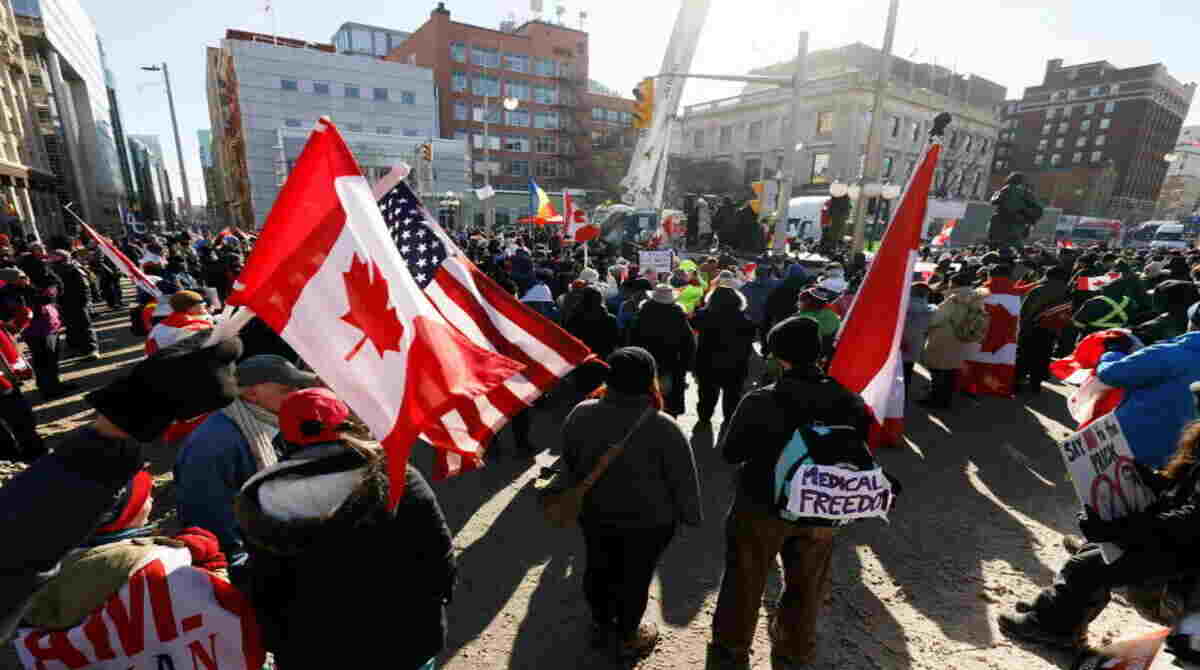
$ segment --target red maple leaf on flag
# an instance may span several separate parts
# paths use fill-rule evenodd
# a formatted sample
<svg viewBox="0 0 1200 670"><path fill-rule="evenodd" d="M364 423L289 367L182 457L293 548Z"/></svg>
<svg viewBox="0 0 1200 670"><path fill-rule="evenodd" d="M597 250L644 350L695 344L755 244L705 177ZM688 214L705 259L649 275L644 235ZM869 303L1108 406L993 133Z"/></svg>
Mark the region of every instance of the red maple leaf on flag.
<svg viewBox="0 0 1200 670"><path fill-rule="evenodd" d="M995 304L985 304L984 307L990 317L987 333L984 339L980 344L980 350L985 353L994 353L1013 341L1013 335L1016 331L1018 318L1001 305Z"/></svg>
<svg viewBox="0 0 1200 670"><path fill-rule="evenodd" d="M345 357L346 362L356 355L369 339L380 356L387 350L400 352L400 344L404 331L404 327L390 303L389 288L378 267L369 259L362 262L356 253L348 272L343 273L350 310L340 319L363 332L363 337Z"/></svg>

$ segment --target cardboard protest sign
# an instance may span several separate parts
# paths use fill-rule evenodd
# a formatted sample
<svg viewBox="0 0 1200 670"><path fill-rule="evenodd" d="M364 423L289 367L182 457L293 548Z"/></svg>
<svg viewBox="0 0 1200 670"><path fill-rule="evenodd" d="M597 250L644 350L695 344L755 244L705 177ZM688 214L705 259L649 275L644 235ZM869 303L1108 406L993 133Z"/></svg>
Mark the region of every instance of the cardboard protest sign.
<svg viewBox="0 0 1200 670"><path fill-rule="evenodd" d="M657 273L668 273L672 271L672 258L673 252L670 250L654 250L650 251L639 251L639 265L643 273L648 269L652 270Z"/></svg>
<svg viewBox="0 0 1200 670"><path fill-rule="evenodd" d="M818 518L839 521L847 521L871 517L886 519L889 510L894 501L890 482L880 468L858 471L830 465L807 464L799 466L792 478L783 515L790 520L802 518Z"/></svg>
<svg viewBox="0 0 1200 670"><path fill-rule="evenodd" d="M1084 429L1070 436L1060 444L1062 456L1081 503L1093 509L1104 521L1120 518L1145 509L1154 501L1154 495L1142 482L1136 469L1132 452L1118 420L1111 412L1090 424ZM1106 543L1101 545L1104 560L1110 564L1124 552L1114 544Z"/></svg>
<svg viewBox="0 0 1200 670"><path fill-rule="evenodd" d="M107 670L127 670L131 668L191 668L207 670L259 670L266 659L250 602L225 579L191 565L191 554L187 548L163 547L130 576L129 581L81 624L66 631L52 631L22 628L13 642L23 666L30 670L72 670L84 668Z"/></svg>

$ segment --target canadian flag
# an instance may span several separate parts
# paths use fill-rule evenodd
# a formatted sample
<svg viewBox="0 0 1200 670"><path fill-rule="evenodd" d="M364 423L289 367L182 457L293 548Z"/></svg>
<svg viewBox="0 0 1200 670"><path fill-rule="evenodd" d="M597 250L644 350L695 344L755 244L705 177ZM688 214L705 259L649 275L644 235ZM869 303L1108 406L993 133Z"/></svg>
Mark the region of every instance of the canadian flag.
<svg viewBox="0 0 1200 670"><path fill-rule="evenodd" d="M1083 276L1076 279L1076 289L1083 291L1092 292L1101 290L1121 278L1121 273L1117 272L1112 272L1102 275L1089 277Z"/></svg>
<svg viewBox="0 0 1200 670"><path fill-rule="evenodd" d="M1050 365L1050 372L1061 381L1078 386L1077 390L1068 398L1068 410L1077 423L1080 430L1118 407L1124 398L1124 390L1109 386L1100 381L1094 371L1106 349L1107 341L1114 339L1130 339L1133 343L1132 352L1142 347L1142 342L1127 329L1109 329L1090 334L1080 341L1070 356L1054 360Z"/></svg>
<svg viewBox="0 0 1200 670"><path fill-rule="evenodd" d="M968 393L996 395L1008 398L1014 394L1018 330L1023 290L1016 287L1010 278L991 278L982 286L989 292L982 304L989 318L986 334L981 342L967 344L965 348L965 371L960 380L960 388Z"/></svg>
<svg viewBox="0 0 1200 670"><path fill-rule="evenodd" d="M150 295L161 298L161 293L152 279L148 276L107 238L99 233L86 223L80 220L81 226L97 245L103 255L107 258L140 289Z"/></svg>
<svg viewBox="0 0 1200 670"><path fill-rule="evenodd" d="M957 224L958 220L956 219L949 219L941 231L931 242L931 246L936 246L940 247L945 246L949 243L950 238Z"/></svg>
<svg viewBox="0 0 1200 670"><path fill-rule="evenodd" d="M849 389L860 394L874 418L870 439L872 447L899 444L904 428L904 390L900 345L909 299L912 272L916 263L922 226L926 215L928 195L941 148L940 135L949 117L943 114L935 122L934 138L908 185L876 255L843 323L837 347L830 365L830 375Z"/></svg>
<svg viewBox="0 0 1200 670"><path fill-rule="evenodd" d="M563 218L567 223L567 229L566 240L580 243L586 242L597 237L600 230L595 226L589 224L586 212L576 207L568 192L563 190L564 213Z"/></svg>
<svg viewBox="0 0 1200 670"><path fill-rule="evenodd" d="M392 501L396 502L402 493L409 450L419 435L524 369L522 364L477 346L444 319L415 282L386 227L376 199L335 126L327 118L320 119L272 209L228 303L248 307L282 336L328 385L365 422L387 451Z"/></svg>

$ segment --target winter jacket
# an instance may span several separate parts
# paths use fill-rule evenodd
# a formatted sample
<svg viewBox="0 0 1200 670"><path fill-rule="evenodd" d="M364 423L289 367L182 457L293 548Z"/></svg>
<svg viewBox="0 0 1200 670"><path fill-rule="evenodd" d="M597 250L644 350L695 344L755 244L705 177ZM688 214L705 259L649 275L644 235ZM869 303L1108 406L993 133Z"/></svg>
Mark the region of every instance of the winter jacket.
<svg viewBox="0 0 1200 670"><path fill-rule="evenodd" d="M1193 331L1179 337L1144 348L1129 354L1110 352L1103 355L1095 371L1101 382L1125 390L1124 398L1114 413L1121 425L1137 461L1153 467L1162 467L1173 452L1182 428L1196 417L1195 402L1189 388L1190 383L1200 380L1200 331Z"/></svg>
<svg viewBox="0 0 1200 670"><path fill-rule="evenodd" d="M802 266L795 264L789 267L786 278L768 294L764 306L764 315L763 332L765 341L765 334L776 324L794 314L798 309L798 301L800 292L809 281L807 274Z"/></svg>
<svg viewBox="0 0 1200 670"><path fill-rule="evenodd" d="M903 361L907 363L921 360L925 347L925 342L935 309L922 297L912 296L907 310L904 329L901 341L901 350Z"/></svg>
<svg viewBox="0 0 1200 670"><path fill-rule="evenodd" d="M564 324L565 330L583 342L596 354L601 358L605 358L616 349L619 344L619 336L616 318L601 307L601 311L587 311L577 310L570 321Z"/></svg>
<svg viewBox="0 0 1200 670"><path fill-rule="evenodd" d="M753 280L743 285L740 289L747 301L747 307L746 314L749 319L758 326L762 326L766 317L766 305L768 297L772 291L780 285L780 281L770 278L764 268L761 274L756 276Z"/></svg>
<svg viewBox="0 0 1200 670"><path fill-rule="evenodd" d="M186 526L197 526L211 530L220 541L222 549L233 562L239 562L245 552L242 536L235 519L232 504L242 486L257 470L250 446L241 431L231 418L222 412L215 412L189 434L181 446L174 467L174 487L180 522Z"/></svg>
<svg viewBox="0 0 1200 670"><path fill-rule="evenodd" d="M959 287L951 290L934 313L929 326L928 335L924 357L924 366L932 370L957 370L963 366L967 344L956 335L957 327L967 318L972 305L982 308L985 296L971 287Z"/></svg>
<svg viewBox="0 0 1200 670"><path fill-rule="evenodd" d="M152 355L158 351L168 347L180 340L193 335L199 332L212 329L214 324L207 315L194 315L183 312L174 312L151 329L145 342L145 348L147 356Z"/></svg>
<svg viewBox="0 0 1200 670"><path fill-rule="evenodd" d="M88 426L71 435L52 452L40 458L28 468L0 487L0 537L20 538L20 542L9 542L0 558L0 640L8 639L27 610L39 589L60 572L59 564L72 550L91 536L105 513L111 508L113 499L143 464L141 449L122 447L122 441L109 439ZM104 468L98 469L89 461L79 463L80 456L98 450L105 451ZM50 499L69 500L70 504L44 505Z"/></svg>
<svg viewBox="0 0 1200 670"><path fill-rule="evenodd" d="M696 345L695 338L683 309L676 304L666 304L647 299L642 305L635 319L630 325L628 334L628 345L643 347L654 356L659 374L681 375L692 366Z"/></svg>
<svg viewBox="0 0 1200 670"><path fill-rule="evenodd" d="M89 306L91 301L91 288L88 275L81 265L68 256L62 255L51 256L50 270L60 278L62 286L58 299L59 304L66 308L83 308Z"/></svg>
<svg viewBox="0 0 1200 670"><path fill-rule="evenodd" d="M1007 184L995 193L990 200L994 210L988 229L988 242L997 245L1017 245L1027 236L1028 232L1040 217L1043 209L1041 205L1024 184Z"/></svg>
<svg viewBox="0 0 1200 670"><path fill-rule="evenodd" d="M682 523L695 526L702 522L703 515L697 470L693 453L687 438L672 418L657 410L633 434L621 455L615 459L585 498L582 515L589 523L620 528L647 528ZM561 428L563 460L567 469L569 483L573 485L586 478L605 451L614 443L622 439L649 405L649 396L625 394L610 390L604 399L585 401L576 406L567 417Z"/></svg>
<svg viewBox="0 0 1200 670"><path fill-rule="evenodd" d="M1156 494L1155 502L1144 511L1131 514L1118 521L1124 529L1123 538L1117 542L1125 547L1163 550L1180 554L1191 558L1200 550L1200 464L1193 464L1175 479L1168 479L1156 473L1139 472L1143 480Z"/></svg>
<svg viewBox="0 0 1200 670"><path fill-rule="evenodd" d="M1154 290L1154 309L1160 314L1152 319L1146 320L1132 328L1135 335L1146 345L1173 338L1185 333L1188 328L1187 310L1200 296L1194 283L1171 280L1166 280Z"/></svg>
<svg viewBox="0 0 1200 670"><path fill-rule="evenodd" d="M1066 281L1051 279L1047 279L1040 282L1027 293L1021 304L1019 328L1021 332L1028 332L1037 325L1038 319L1046 310L1066 302L1069 298L1069 290Z"/></svg>
<svg viewBox="0 0 1200 670"><path fill-rule="evenodd" d="M386 460L373 452L369 458L337 442L306 446L248 480L236 501L237 517L251 551L246 589L257 611L266 649L275 653L279 668L360 668L384 666L398 670L416 670L442 650L446 632L445 605L452 599L455 570L451 535L432 489L414 466L405 466L405 492L394 510L390 508ZM394 615L380 615L378 608L363 605L369 602L391 609Z"/></svg>
<svg viewBox="0 0 1200 670"><path fill-rule="evenodd" d="M741 465L738 485L750 499L767 506L774 505L773 484L774 470L780 454L799 426L819 422L829 425L848 425L859 429L862 440L867 441L870 422L869 414L861 397L847 389L835 380L812 368L786 370L777 383L752 391L744 396L730 422L722 447L722 455L727 463Z"/></svg>
<svg viewBox="0 0 1200 670"><path fill-rule="evenodd" d="M727 375L739 372L744 374L749 362L758 328L743 311L723 310L716 312L707 307L697 310L692 319L692 327L698 332L698 343L695 364L696 375L701 377L707 374Z"/></svg>

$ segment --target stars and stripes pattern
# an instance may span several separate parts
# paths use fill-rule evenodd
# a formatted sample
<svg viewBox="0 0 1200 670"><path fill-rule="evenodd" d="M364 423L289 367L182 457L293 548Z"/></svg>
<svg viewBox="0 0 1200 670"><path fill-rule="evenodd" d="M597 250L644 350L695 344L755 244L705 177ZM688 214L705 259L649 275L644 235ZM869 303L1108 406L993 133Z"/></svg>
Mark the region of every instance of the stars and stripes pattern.
<svg viewBox="0 0 1200 670"><path fill-rule="evenodd" d="M94 241L101 252L107 258L140 289L150 295L161 298L161 293L153 281L134 263L106 237L100 234L89 225L81 220L80 224L89 237Z"/></svg>
<svg viewBox="0 0 1200 670"><path fill-rule="evenodd" d="M554 323L524 305L479 270L431 217L403 178L404 171L395 170L374 187L383 218L413 278L442 316L476 345L524 364L526 369L487 394L445 416L441 422L422 436L425 440L454 444L454 451L438 449L435 478L442 478L477 468L490 441L514 415L528 408L538 397L555 386L570 371L593 356L588 347Z"/></svg>

